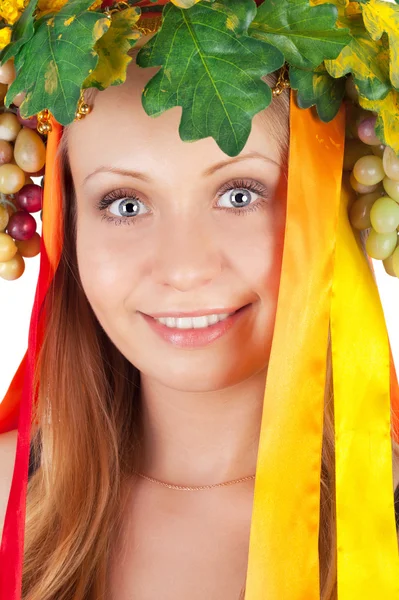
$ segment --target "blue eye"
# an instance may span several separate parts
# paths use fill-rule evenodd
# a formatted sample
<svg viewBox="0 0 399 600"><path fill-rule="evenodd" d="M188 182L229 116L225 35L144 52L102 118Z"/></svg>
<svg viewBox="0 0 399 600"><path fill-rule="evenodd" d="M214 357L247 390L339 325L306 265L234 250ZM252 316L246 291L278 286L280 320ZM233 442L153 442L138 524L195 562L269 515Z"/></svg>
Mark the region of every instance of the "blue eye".
<svg viewBox="0 0 399 600"><path fill-rule="evenodd" d="M258 210L265 204L269 202L269 189L256 180L240 180L242 179L229 182L222 187L217 194L218 200L216 206L221 209L226 211L231 214L240 215L244 215L252 211ZM102 219L119 225L126 224L131 225L141 220L133 217L140 217L149 213L150 211L144 202L138 198L132 190L124 189L126 190L115 190L111 192L97 203L97 208L104 212Z"/></svg>
<svg viewBox="0 0 399 600"><path fill-rule="evenodd" d="M142 208L144 205L140 200L134 197L124 197L113 202L109 205L109 209L112 214L118 217L133 217L143 213ZM115 204L116 213L111 211Z"/></svg>
<svg viewBox="0 0 399 600"><path fill-rule="evenodd" d="M238 214L243 215L247 213L258 209L268 202L269 194L269 189L256 180L236 180L227 184L219 191L218 195L219 201L218 206L234 214ZM221 202L224 204L219 204Z"/></svg>
<svg viewBox="0 0 399 600"><path fill-rule="evenodd" d="M103 198L98 202L97 207L100 211L104 211L107 209L111 214L104 213L102 218L110 222L114 222L119 225L123 223L132 224L137 220L134 217L146 214L150 210L141 210L145 206L143 202L136 197L131 191L118 190L112 192L107 196Z"/></svg>
<svg viewBox="0 0 399 600"><path fill-rule="evenodd" d="M258 194L248 189L235 188L226 192L219 197L221 201L225 202L224 206L228 208L234 207L235 208L244 208L249 205L260 196Z"/></svg>

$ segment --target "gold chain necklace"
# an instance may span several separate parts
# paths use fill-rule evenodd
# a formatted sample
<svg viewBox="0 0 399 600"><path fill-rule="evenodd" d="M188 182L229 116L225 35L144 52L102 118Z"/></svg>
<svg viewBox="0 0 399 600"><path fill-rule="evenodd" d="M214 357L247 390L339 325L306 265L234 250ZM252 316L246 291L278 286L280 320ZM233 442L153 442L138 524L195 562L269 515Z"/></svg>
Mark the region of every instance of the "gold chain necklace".
<svg viewBox="0 0 399 600"><path fill-rule="evenodd" d="M210 485L196 486L184 486L167 483L147 476L134 470L135 474L147 480L158 484L168 488L173 489L187 491L195 491L214 488L219 487L231 485L249 480L255 479L255 475L247 476L242 478L220 483Z"/></svg>
<svg viewBox="0 0 399 600"><path fill-rule="evenodd" d="M132 471L137 475L149 481L163 486L172 489L187 491L194 491L207 489L225 486L231 485L249 480L255 479L255 475L248 476L241 478L229 481L216 484L200 486L183 486L172 484L155 479L138 472L139 471ZM240 595L238 600L245 600L245 591L246 587L245 584L241 590Z"/></svg>

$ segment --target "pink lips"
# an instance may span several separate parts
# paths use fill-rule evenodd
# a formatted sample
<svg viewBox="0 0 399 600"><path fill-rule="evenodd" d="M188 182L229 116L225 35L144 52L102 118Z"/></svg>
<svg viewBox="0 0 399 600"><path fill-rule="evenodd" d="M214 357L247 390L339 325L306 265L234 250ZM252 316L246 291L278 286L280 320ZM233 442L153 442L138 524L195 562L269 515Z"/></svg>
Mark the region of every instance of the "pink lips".
<svg viewBox="0 0 399 600"><path fill-rule="evenodd" d="M177 347L186 348L195 348L208 345L228 332L243 316L247 312L251 305L249 304L240 309L236 312L228 317L224 320L205 328L197 329L186 329L170 328L151 317L143 313L140 314L150 326L161 338Z"/></svg>

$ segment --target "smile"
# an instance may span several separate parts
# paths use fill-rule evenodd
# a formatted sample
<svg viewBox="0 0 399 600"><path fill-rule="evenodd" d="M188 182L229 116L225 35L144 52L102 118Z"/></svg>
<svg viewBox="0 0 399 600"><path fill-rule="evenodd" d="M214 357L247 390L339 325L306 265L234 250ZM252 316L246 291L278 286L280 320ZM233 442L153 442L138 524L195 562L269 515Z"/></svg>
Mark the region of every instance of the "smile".
<svg viewBox="0 0 399 600"><path fill-rule="evenodd" d="M156 319L155 320L169 328L186 329L201 329L209 327L219 322L224 320L234 313L227 313L223 314L206 315L195 317L182 317L180 318L168 317Z"/></svg>
<svg viewBox="0 0 399 600"><path fill-rule="evenodd" d="M192 317L161 317L157 318L141 313L141 315L155 333L165 341L175 346L182 348L197 348L210 344L229 332L235 326L249 313L252 303L247 305L232 313L223 313Z"/></svg>

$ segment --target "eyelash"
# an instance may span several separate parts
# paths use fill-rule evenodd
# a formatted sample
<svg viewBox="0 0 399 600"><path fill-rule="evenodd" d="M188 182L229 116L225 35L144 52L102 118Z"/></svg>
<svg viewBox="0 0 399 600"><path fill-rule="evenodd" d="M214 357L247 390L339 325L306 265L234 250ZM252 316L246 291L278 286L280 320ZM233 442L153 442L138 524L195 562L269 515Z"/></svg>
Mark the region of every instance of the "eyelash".
<svg viewBox="0 0 399 600"><path fill-rule="evenodd" d="M267 188L262 184L253 180L246 180L239 179L230 182L224 185L218 193L216 197L220 198L227 192L234 189L244 189L258 194L261 196L255 203L243 208L233 208L220 207L219 210L224 210L230 213L234 213L238 215L243 216L251 212L258 210L268 203L269 196ZM97 208L101 211L106 210L115 200L129 198L142 202L132 190L124 189L119 189L111 192L97 203ZM125 224L129 225L136 224L137 219L129 217L119 217L103 214L101 219L118 225Z"/></svg>

